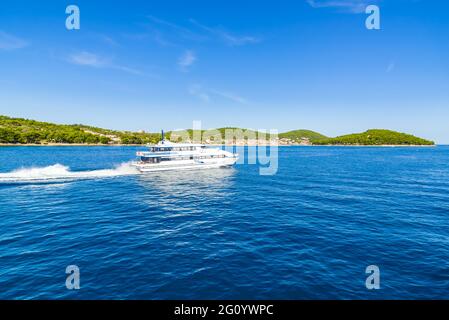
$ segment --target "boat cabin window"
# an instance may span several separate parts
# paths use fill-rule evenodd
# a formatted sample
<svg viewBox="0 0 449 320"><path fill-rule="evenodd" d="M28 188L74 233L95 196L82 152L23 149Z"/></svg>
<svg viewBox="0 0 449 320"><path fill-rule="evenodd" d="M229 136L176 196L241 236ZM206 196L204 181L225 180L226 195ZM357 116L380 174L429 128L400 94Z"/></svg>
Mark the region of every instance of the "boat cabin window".
<svg viewBox="0 0 449 320"><path fill-rule="evenodd" d="M178 148L173 148L174 151L194 151L195 149L195 147L176 147Z"/></svg>
<svg viewBox="0 0 449 320"><path fill-rule="evenodd" d="M189 146L185 147L149 147L149 151L152 152L159 152L178 151L194 151L201 148L201 149L205 149L207 147L205 146Z"/></svg>
<svg viewBox="0 0 449 320"><path fill-rule="evenodd" d="M161 162L161 158L153 158L145 157L141 157L141 161L145 163L159 163Z"/></svg>
<svg viewBox="0 0 449 320"><path fill-rule="evenodd" d="M154 148L150 148L151 152L161 152L172 151L173 148L169 147L152 147Z"/></svg>

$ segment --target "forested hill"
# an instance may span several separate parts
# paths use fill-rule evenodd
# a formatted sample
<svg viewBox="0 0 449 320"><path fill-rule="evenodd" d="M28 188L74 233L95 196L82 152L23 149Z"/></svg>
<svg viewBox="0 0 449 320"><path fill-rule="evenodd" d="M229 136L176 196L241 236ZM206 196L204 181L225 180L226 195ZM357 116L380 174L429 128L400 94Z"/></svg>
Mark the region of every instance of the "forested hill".
<svg viewBox="0 0 449 320"><path fill-rule="evenodd" d="M142 133L131 132L110 130L82 125L61 125L50 123L17 118L11 118L4 116L0 116L0 143L21 144L49 144L56 143L79 144L137 144L154 143L160 140L160 134Z"/></svg>
<svg viewBox="0 0 449 320"><path fill-rule="evenodd" d="M280 133L279 136L280 139L288 139L295 142L300 142L305 139L307 139L312 143L325 139L329 138L317 132L309 130L295 130L293 131L286 132L284 133Z"/></svg>
<svg viewBox="0 0 449 320"><path fill-rule="evenodd" d="M432 141L426 140L409 134L401 133L389 130L374 129L361 133L345 135L334 138L323 139L315 142L315 144L320 145L392 145L432 145L436 144Z"/></svg>
<svg viewBox="0 0 449 320"><path fill-rule="evenodd" d="M111 130L78 124L72 125L62 125L25 119L0 116L0 144L137 144L157 143L162 136L158 133L135 132ZM279 134L279 144L337 145L433 145L434 142L423 139L407 134L386 130L369 130L363 133L346 135L334 138L329 138L319 133L308 130L296 130ZM253 140L259 135L257 131L235 128L220 128L215 130L225 139L225 131L230 129L243 132L245 137L238 139ZM228 141L210 138L210 143L222 143ZM167 138L175 137L176 132L167 132ZM187 130L189 137L193 136L193 130ZM200 136L204 136L204 130Z"/></svg>

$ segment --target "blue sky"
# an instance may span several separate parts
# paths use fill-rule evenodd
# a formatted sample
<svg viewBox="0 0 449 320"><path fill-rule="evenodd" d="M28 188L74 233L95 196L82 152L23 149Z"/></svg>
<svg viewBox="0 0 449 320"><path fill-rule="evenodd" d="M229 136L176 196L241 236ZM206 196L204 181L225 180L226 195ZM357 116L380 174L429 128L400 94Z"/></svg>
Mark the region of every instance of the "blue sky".
<svg viewBox="0 0 449 320"><path fill-rule="evenodd" d="M204 128L231 126L284 131L301 128L311 129L332 136L375 128L387 128L411 133L443 143L449 143L449 2L441 0L370 0L220 1L133 1L28 1L0 2L0 114L61 123L82 123L123 130L147 130L156 131L191 127L194 120L201 120ZM381 10L381 30L366 30L364 9L369 4L378 4ZM78 5L81 12L81 30L69 31L65 28L65 7L70 4Z"/></svg>

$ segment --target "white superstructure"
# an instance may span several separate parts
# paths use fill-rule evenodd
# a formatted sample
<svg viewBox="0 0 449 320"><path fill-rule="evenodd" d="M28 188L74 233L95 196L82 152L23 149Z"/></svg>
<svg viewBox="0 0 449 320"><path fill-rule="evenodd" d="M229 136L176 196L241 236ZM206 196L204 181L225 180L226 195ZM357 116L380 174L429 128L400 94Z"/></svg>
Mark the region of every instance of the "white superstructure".
<svg viewBox="0 0 449 320"><path fill-rule="evenodd" d="M150 145L148 151L137 152L138 161L132 163L140 172L149 172L171 170L194 169L201 169L227 167L233 166L238 159L238 155L218 148L207 148L204 144L181 143L175 143L165 140L162 134L162 141L155 145Z"/></svg>

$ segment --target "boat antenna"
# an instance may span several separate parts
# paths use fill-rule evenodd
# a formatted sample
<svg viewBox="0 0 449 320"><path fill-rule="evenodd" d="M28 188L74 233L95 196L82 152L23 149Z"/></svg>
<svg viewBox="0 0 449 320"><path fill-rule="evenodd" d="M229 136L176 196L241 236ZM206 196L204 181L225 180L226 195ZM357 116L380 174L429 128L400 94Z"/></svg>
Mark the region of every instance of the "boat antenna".
<svg viewBox="0 0 449 320"><path fill-rule="evenodd" d="M162 130L162 142L165 142L165 137L164 130Z"/></svg>

